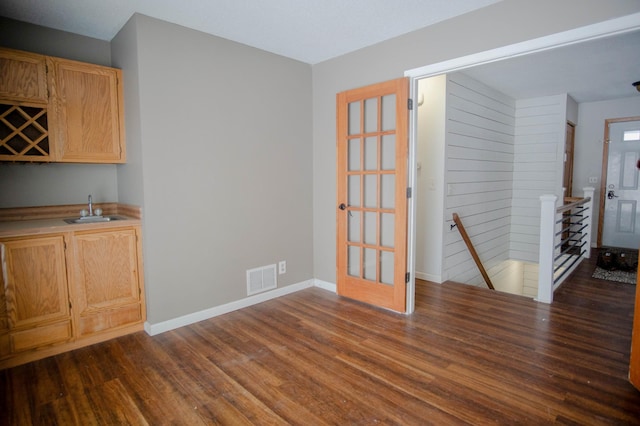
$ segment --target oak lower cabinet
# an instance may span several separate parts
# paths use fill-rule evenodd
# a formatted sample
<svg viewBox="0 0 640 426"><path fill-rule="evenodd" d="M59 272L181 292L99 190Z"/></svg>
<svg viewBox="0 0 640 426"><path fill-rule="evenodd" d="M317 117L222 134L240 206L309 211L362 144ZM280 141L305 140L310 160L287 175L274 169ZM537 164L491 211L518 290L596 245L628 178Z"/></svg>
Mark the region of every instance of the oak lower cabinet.
<svg viewBox="0 0 640 426"><path fill-rule="evenodd" d="M141 251L140 225L31 236L0 239L2 270L0 278L0 369L21 364L140 330L146 318L144 296Z"/></svg>
<svg viewBox="0 0 640 426"><path fill-rule="evenodd" d="M78 336L84 336L130 324L139 323L143 317L139 276L140 267L138 255L138 235L134 227L107 231L99 231L79 232L74 234L75 268L73 281L75 297L74 315Z"/></svg>
<svg viewBox="0 0 640 426"><path fill-rule="evenodd" d="M0 246L3 264L2 278L5 318L0 320L0 324L4 324L5 329L0 338L0 353L4 355L26 351L49 345L68 341L72 339L72 329L65 254L65 235L50 235L45 237L10 239L2 242Z"/></svg>

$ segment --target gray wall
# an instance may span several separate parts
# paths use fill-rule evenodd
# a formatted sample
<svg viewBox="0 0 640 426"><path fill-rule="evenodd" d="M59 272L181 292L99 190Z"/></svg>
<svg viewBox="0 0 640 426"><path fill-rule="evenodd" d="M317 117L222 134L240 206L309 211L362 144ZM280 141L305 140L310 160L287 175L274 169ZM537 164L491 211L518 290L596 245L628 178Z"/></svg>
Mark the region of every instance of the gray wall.
<svg viewBox="0 0 640 426"><path fill-rule="evenodd" d="M313 149L314 261L315 278L329 282L335 282L335 228L336 172L335 131L335 96L337 92L399 77L407 70L583 26L640 11L640 2L633 0L616 0L604 2L599 0L542 0L533 2L529 0L505 0L493 5L346 55L313 66Z"/></svg>
<svg viewBox="0 0 640 426"><path fill-rule="evenodd" d="M95 202L113 202L118 201L116 165L56 164L44 164L0 163L0 208L85 203L88 195L92 193ZM0 17L0 46L102 65L111 66L110 44L107 42Z"/></svg>
<svg viewBox="0 0 640 426"><path fill-rule="evenodd" d="M49 28L10 19L0 16L0 45L10 48L28 51L41 54L107 66L111 66L111 48L109 42Z"/></svg>
<svg viewBox="0 0 640 426"><path fill-rule="evenodd" d="M335 94L341 91L401 76L407 70L640 11L638 0L539 0L505 0L494 5L314 66L308 65L136 14L111 44L61 32L4 20L0 21L0 45L107 65L111 63L124 69L128 164L120 166L52 165L0 165L0 207L84 202L87 193L99 190L106 197L119 197L120 201L144 206L145 269L150 320L152 324L246 297L245 270L283 260L288 261L288 273L279 277L279 287L314 278L335 283ZM7 184L17 189L5 191Z"/></svg>
<svg viewBox="0 0 640 426"><path fill-rule="evenodd" d="M153 324L247 297L245 270L287 260L287 273L279 276L278 288L313 278L312 231L311 66L216 37L140 15L134 15L114 40L113 56L129 80L125 82L128 120L134 124L128 128L128 148L133 154L132 162L119 169L120 189L123 201L142 202L144 221L144 249L149 323ZM142 190L129 191L127 186L136 187L142 184Z"/></svg>
<svg viewBox="0 0 640 426"><path fill-rule="evenodd" d="M137 19L135 15L119 32L111 43L113 66L122 69L124 92L125 115L127 148L127 162L117 166L118 188L118 196L121 203L139 206L144 206L143 156L142 147L140 93L138 58L137 25Z"/></svg>

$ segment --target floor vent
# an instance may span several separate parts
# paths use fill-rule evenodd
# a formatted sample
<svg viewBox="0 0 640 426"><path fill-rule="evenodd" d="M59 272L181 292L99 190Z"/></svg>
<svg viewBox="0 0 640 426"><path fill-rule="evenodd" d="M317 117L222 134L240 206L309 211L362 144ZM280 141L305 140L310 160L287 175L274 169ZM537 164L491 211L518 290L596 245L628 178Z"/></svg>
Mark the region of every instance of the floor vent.
<svg viewBox="0 0 640 426"><path fill-rule="evenodd" d="M248 295L259 293L268 290L273 289L277 287L277 265L275 264L248 270L246 271L247 281L247 291Z"/></svg>

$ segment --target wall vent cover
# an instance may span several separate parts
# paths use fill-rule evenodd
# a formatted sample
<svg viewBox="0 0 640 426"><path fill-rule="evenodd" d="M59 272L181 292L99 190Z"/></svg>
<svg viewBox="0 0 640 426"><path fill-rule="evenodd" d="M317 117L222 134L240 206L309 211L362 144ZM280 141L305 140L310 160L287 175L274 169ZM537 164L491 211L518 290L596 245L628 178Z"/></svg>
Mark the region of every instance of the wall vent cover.
<svg viewBox="0 0 640 426"><path fill-rule="evenodd" d="M246 271L247 281L247 294L250 295L273 289L277 287L277 265L275 264L252 269Z"/></svg>

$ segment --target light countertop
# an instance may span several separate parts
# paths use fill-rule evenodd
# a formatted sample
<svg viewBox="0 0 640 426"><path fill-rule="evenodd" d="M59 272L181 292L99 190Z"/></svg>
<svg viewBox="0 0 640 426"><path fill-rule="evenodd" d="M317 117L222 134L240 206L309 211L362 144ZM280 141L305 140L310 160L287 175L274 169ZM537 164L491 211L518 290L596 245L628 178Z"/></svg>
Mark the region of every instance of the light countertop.
<svg viewBox="0 0 640 426"><path fill-rule="evenodd" d="M125 226L139 225L141 220L121 215L109 215L118 217L118 220L113 220L106 222L99 222L75 224L66 223L63 218L12 221L0 222L0 238L27 236L28 235L36 235L93 230L106 229L115 228Z"/></svg>

